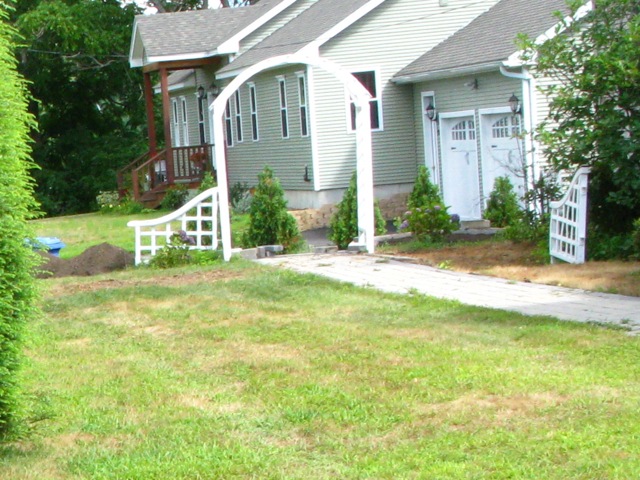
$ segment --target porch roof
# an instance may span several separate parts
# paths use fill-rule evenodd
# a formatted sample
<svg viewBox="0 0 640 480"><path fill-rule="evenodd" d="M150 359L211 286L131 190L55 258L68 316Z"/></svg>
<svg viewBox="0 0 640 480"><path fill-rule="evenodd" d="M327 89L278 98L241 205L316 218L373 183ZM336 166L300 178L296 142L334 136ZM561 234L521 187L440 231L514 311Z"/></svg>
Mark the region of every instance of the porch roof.
<svg viewBox="0 0 640 480"><path fill-rule="evenodd" d="M520 33L535 39L560 22L554 12L561 12L564 16L570 12L564 0L502 0L463 28L442 42L397 73L393 79L398 83L412 83L428 78L442 78L455 75L496 69L513 54L519 50L515 40Z"/></svg>
<svg viewBox="0 0 640 480"><path fill-rule="evenodd" d="M130 63L133 68L149 63L163 61L197 59L223 54L234 53L223 48L225 43L231 41L240 34L248 34L269 18L268 14L277 11L286 4L290 4L293 0L262 0L256 4L240 8L208 9L150 15L140 15L135 18L130 54Z"/></svg>
<svg viewBox="0 0 640 480"><path fill-rule="evenodd" d="M295 18L262 41L238 57L232 62L218 71L217 76L222 78L235 76L241 70L268 58L296 53L307 47L318 47L352 24L386 0L319 0Z"/></svg>

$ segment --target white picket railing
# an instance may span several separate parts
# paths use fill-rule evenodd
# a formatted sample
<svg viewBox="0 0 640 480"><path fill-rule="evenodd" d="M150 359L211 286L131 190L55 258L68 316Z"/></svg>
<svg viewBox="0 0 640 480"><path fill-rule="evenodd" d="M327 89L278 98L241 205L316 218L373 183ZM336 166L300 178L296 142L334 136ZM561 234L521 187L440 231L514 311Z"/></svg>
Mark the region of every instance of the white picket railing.
<svg viewBox="0 0 640 480"><path fill-rule="evenodd" d="M565 194L561 200L549 203L551 212L549 248L552 264L556 258L574 264L584 263L586 254L587 218L588 176L591 168L581 166L576 172Z"/></svg>
<svg viewBox="0 0 640 480"><path fill-rule="evenodd" d="M189 249L212 250L217 249L219 244L218 231L218 211L219 191L217 187L205 191L196 196L178 210L157 219L145 220L135 220L128 222L127 226L135 229L135 264L138 265L153 256L169 242L172 235L182 230L195 241Z"/></svg>

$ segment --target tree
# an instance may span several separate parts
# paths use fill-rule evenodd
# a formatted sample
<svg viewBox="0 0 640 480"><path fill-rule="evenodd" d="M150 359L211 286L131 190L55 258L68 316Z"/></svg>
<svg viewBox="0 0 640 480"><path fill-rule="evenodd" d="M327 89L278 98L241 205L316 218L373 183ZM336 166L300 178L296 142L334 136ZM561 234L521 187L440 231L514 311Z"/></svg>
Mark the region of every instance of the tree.
<svg viewBox="0 0 640 480"><path fill-rule="evenodd" d="M561 19L562 32L538 46L532 40L526 40L527 57L535 59L537 72L555 80L555 84L543 90L552 97L549 116L537 132L546 154L556 169L574 169L582 164L592 166L590 191L591 203L590 220L600 231L612 234L630 231L633 220L640 217L640 60L637 49L640 44L640 4L635 0L599 0L595 9L581 19L572 23ZM570 5L574 14L584 1L580 0Z"/></svg>
<svg viewBox="0 0 640 480"><path fill-rule="evenodd" d="M24 39L19 53L21 73L29 80L32 99L30 109L38 123L38 133L34 135L33 157L41 169L36 173L37 195L47 213L56 214L85 212L94 208L96 195L101 191L115 189L115 172L146 150L146 122L141 74L131 70L128 64L128 52L134 15L141 10L132 4L123 8L119 0L22 0L13 16Z"/></svg>
<svg viewBox="0 0 640 480"><path fill-rule="evenodd" d="M22 78L17 74L13 43L16 33L8 24L9 4L5 1L0 4L0 106L0 212L0 291L0 440L6 440L15 430L18 420L17 408L18 390L16 375L21 360L20 349L22 333L26 321L33 315L34 285L31 273L35 263L33 254L25 244L28 233L26 220L32 218L37 207L33 198L33 183L29 176L29 171L33 165L28 156L29 129L33 124L33 118L27 113L26 86Z"/></svg>

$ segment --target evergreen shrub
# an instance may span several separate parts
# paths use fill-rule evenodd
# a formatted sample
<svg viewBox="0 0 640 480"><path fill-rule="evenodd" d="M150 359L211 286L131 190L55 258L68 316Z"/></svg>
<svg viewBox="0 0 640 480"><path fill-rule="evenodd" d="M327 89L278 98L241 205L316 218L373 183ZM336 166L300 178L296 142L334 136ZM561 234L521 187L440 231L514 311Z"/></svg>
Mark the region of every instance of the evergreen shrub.
<svg viewBox="0 0 640 480"><path fill-rule="evenodd" d="M484 218L490 221L493 227L503 228L517 223L522 217L522 210L518 202L518 198L513 186L509 178L505 176L495 178L494 186L487 203L487 207L484 214Z"/></svg>

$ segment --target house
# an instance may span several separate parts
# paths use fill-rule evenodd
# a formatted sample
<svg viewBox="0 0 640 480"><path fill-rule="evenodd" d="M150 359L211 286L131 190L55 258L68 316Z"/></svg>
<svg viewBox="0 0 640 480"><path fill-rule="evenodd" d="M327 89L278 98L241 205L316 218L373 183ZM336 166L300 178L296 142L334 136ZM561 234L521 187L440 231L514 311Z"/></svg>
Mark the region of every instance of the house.
<svg viewBox="0 0 640 480"><path fill-rule="evenodd" d="M536 175L537 161L524 159L534 150L528 139L522 146L513 134L535 125L544 114L546 102L535 93L535 81L517 55L516 35L521 32L536 37L557 23L551 12L564 8L563 0L366 0L262 0L255 5L236 9L209 10L137 17L134 27L130 58L131 66L143 68L149 117L150 153L123 170L122 179L130 172L135 196L143 196L175 183L195 181L206 165L217 166L210 146L220 140L226 144L228 184L243 182L254 183L263 165L270 165L282 184L290 207L325 211L340 200L356 166L354 111L343 84L326 70L307 64L280 66L259 73L234 92L224 111L224 139L214 139L207 107L221 90L246 69L275 56L302 54L324 58L355 76L370 93L374 191L388 218L401 212L420 164L427 164L443 192L447 204L466 221L481 218L484 200L496 176L508 173L522 191L527 182L515 167L525 164L528 176ZM151 104L153 89L150 75L156 71L160 78L158 93L162 94L164 136L171 139L162 151L156 143ZM517 116L510 113L509 98L520 98L521 109Z"/></svg>

